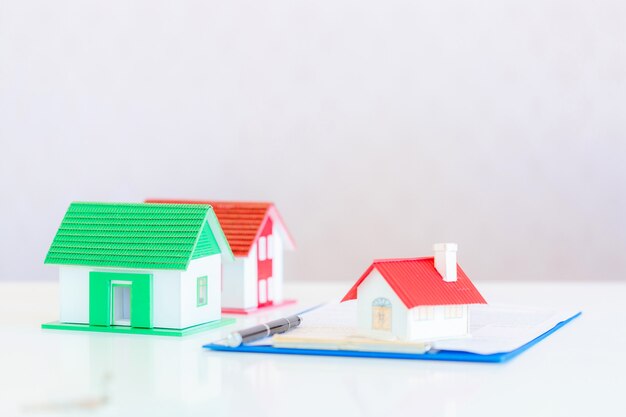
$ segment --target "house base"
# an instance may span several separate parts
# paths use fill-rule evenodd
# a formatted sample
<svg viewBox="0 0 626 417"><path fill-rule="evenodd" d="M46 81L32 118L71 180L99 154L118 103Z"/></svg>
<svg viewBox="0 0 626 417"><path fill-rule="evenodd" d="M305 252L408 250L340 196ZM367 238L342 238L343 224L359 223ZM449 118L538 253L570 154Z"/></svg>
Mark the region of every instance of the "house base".
<svg viewBox="0 0 626 417"><path fill-rule="evenodd" d="M288 305L296 304L298 300L291 299L283 300L281 303L268 305L267 306L248 308L250 309L226 308L222 308L222 314L236 314L245 315L254 314L260 312L264 312L270 310L284 307Z"/></svg>
<svg viewBox="0 0 626 417"><path fill-rule="evenodd" d="M95 326L84 324L62 323L58 321L42 324L42 329L85 331L110 333L133 334L164 336L178 336L176 337L191 335L221 327L231 325L235 323L237 319L231 318L221 318L223 319L213 321L206 323L181 329L155 328L134 328L127 326Z"/></svg>

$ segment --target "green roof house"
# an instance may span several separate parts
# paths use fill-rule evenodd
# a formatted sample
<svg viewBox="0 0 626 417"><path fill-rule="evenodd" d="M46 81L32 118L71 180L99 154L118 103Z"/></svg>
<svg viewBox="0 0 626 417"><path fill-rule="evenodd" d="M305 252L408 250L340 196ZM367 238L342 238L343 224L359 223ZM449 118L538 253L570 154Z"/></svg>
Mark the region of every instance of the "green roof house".
<svg viewBox="0 0 626 417"><path fill-rule="evenodd" d="M45 263L59 265L60 290L60 322L44 324L44 328L169 335L182 335L232 323L233 319L221 319L221 277L222 263L235 260L211 205L123 203L93 203L75 202L70 205L47 254Z"/></svg>

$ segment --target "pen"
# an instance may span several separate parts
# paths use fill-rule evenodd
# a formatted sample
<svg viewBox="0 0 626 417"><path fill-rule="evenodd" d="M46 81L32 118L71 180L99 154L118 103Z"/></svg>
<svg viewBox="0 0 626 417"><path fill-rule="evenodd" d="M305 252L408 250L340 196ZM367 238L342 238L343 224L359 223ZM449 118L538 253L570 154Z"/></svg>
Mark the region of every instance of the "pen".
<svg viewBox="0 0 626 417"><path fill-rule="evenodd" d="M249 343L276 334L286 332L296 327L302 323L302 318L297 315L294 315L282 318L258 325L245 329L230 333L225 340L227 345L231 347L235 347L239 346L243 343Z"/></svg>

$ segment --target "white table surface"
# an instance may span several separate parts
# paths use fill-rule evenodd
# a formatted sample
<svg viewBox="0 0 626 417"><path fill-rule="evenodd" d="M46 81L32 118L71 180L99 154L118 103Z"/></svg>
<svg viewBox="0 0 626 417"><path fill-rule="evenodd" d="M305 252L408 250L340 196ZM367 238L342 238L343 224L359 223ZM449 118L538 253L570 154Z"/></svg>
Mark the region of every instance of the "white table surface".
<svg viewBox="0 0 626 417"><path fill-rule="evenodd" d="M495 364L225 353L207 351L200 346L230 331L233 327L182 338L42 330L39 324L58 319L58 286L51 283L0 283L0 416L26 415L101 416L325 416L551 416L626 416L626 283L501 283L485 282L476 284L489 302L552 307L576 307L583 310L583 315L509 363ZM301 307L339 297L349 288L350 283L323 283L287 283L286 294L301 300ZM240 326L279 316L293 310L278 310L242 320Z"/></svg>

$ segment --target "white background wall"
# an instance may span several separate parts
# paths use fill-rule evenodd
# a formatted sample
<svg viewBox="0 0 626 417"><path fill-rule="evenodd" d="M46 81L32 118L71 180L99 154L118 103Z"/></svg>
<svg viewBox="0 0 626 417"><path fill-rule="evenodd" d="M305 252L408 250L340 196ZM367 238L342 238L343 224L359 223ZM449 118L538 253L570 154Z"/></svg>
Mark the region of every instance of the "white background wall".
<svg viewBox="0 0 626 417"><path fill-rule="evenodd" d="M626 220L626 120L626 4L618 0L578 1L574 0L312 1L182 1L0 0L0 280L55 279L55 269L42 267L44 255L64 212L71 200L138 200L148 197L228 198L275 200L299 245L297 254L287 254L286 279L356 279L373 257L429 255L433 241L458 241L460 261L473 279L583 280L626 279Z"/></svg>

